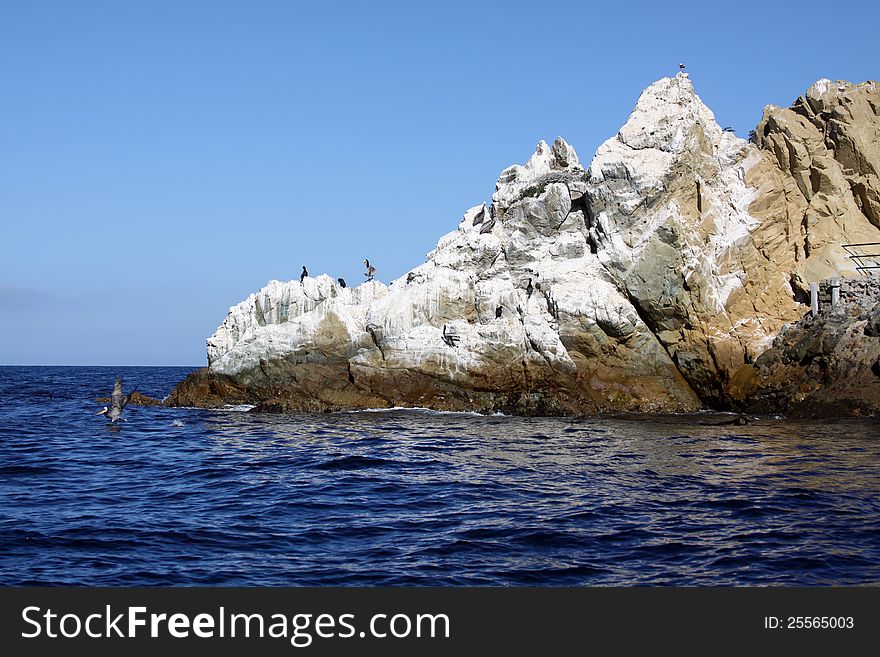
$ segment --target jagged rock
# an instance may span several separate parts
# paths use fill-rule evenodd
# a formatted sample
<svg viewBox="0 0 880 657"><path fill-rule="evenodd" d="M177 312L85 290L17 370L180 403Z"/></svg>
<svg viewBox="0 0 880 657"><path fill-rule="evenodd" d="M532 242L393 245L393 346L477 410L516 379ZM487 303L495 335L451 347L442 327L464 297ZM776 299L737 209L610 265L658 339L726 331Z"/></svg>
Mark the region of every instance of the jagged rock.
<svg viewBox="0 0 880 657"><path fill-rule="evenodd" d="M327 276L288 282L275 281L233 308L208 343L209 370L194 374L176 390L169 403L203 405L246 402L277 410L324 410L401 405L466 410L564 414L622 410L682 411L743 398L763 369L749 366L771 343L780 328L804 314L802 295L812 280L855 272L841 243L880 240L876 222L878 98L874 84L828 86L822 80L789 110L767 107L753 145L722 129L696 94L686 73L646 88L619 134L602 145L586 172L573 148L559 137L551 146L541 141L527 164L510 166L500 174L491 202L467 210L456 230L442 237L425 262L387 286L375 281L343 289ZM802 347L816 358L835 346L807 341Z"/></svg>
<svg viewBox="0 0 880 657"><path fill-rule="evenodd" d="M877 336L880 317L880 280L872 277L871 286L843 285L840 305L834 308L826 307L814 318L810 313L780 333L769 348L752 365L744 366L735 376L727 391L733 406L760 412L782 412L797 416L870 415L880 412L880 374L877 363L880 358L880 340Z"/></svg>
<svg viewBox="0 0 880 657"><path fill-rule="evenodd" d="M221 404L225 395L213 396L211 375L223 376L236 403L263 401L262 408L313 410L370 406L415 405L447 409L539 413L568 413L615 409L691 410L700 404L654 336L615 285L587 244L583 208L573 208L569 184L579 184L578 198L583 197L585 174L573 149L560 138L551 147L541 141L528 164L509 168L500 177L491 208L481 205L466 212L457 230L443 237L425 263L387 287L377 281L341 290L326 276L284 283L275 281L233 308L217 332L207 341L210 372L197 374L169 403L178 404ZM443 341L443 326L453 327L460 339L454 347ZM536 283L530 296L526 289L530 279Z"/></svg>
<svg viewBox="0 0 880 657"><path fill-rule="evenodd" d="M877 242L878 213L877 196L880 186L876 173L880 167L880 120L880 90L873 81L855 85L823 79L811 86L805 97L799 98L789 110L767 105L755 133L757 144L768 153L785 175L781 185L763 192L769 198L784 196L783 208L786 214L795 219L789 230L802 238L802 247L796 250L797 261L793 269L796 285L805 291L810 283L842 272L855 273L854 265L841 247L846 242Z"/></svg>
<svg viewBox="0 0 880 657"><path fill-rule="evenodd" d="M600 261L657 336L691 386L704 399L711 400L718 394L718 384L743 362L745 351L761 352L777 327L752 313L731 312L731 301L749 278L737 256L760 221L748 211L756 192L745 183L749 170L761 159L755 148L718 126L712 113L695 93L687 73L680 73L674 78L662 79L643 92L630 118L617 135L600 146L589 169L588 206L590 214L589 231Z"/></svg>
<svg viewBox="0 0 880 657"><path fill-rule="evenodd" d="M709 109L699 100L686 73L648 87L619 135L601 145L589 169L589 231L600 259L671 355L678 368L701 398L711 404L718 403L725 385L744 362L750 362L767 347L781 326L803 314L795 296L803 296L810 282L837 274L855 274L854 265L841 245L850 242L880 241L880 234L859 209L840 164L828 150L816 126L794 111L768 107L758 129L758 149L719 127ZM842 133L872 134L878 124L877 116L862 110ZM868 107L879 98L872 83L846 91ZM854 148L868 147L864 139Z"/></svg>
<svg viewBox="0 0 880 657"><path fill-rule="evenodd" d="M842 173L851 187L856 204L875 227L880 227L880 182L877 177L880 172L880 129L875 118L880 114L880 92L873 81L855 85L844 81L832 82L824 78L811 86L804 97L795 102L793 110L808 118L823 135L827 146L833 153L833 157L842 167Z"/></svg>

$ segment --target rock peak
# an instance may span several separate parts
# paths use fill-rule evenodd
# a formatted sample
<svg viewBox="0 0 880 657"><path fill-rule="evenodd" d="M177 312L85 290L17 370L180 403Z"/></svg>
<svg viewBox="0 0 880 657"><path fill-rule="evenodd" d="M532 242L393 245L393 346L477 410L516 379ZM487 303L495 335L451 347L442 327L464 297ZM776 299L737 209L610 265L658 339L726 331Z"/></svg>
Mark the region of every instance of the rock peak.
<svg viewBox="0 0 880 657"><path fill-rule="evenodd" d="M513 164L502 171L497 181L492 199L495 204L508 205L518 198L523 190L555 173L567 172L583 174L583 169L575 149L561 137L557 137L551 146L544 140L539 141L533 154L525 165Z"/></svg>
<svg viewBox="0 0 880 657"><path fill-rule="evenodd" d="M580 167L580 162L574 148L561 137L557 137L551 148L543 139L539 141L534 152L525 167L536 175L547 173L553 170L562 170L572 167Z"/></svg>
<svg viewBox="0 0 880 657"><path fill-rule="evenodd" d="M833 81L827 78L822 78L809 87L803 97L799 98L791 109L813 120L814 116L831 112L842 103L852 104L858 97L873 97L875 89L875 82L869 81L859 84L854 84L844 80Z"/></svg>
<svg viewBox="0 0 880 657"><path fill-rule="evenodd" d="M696 93L687 73L679 73L674 77L665 77L653 83L642 92L632 113L617 135L618 140L633 149L655 148L667 152L679 152L684 148L686 135L695 124L699 124L713 143L721 138L721 131L712 112L702 101Z"/></svg>

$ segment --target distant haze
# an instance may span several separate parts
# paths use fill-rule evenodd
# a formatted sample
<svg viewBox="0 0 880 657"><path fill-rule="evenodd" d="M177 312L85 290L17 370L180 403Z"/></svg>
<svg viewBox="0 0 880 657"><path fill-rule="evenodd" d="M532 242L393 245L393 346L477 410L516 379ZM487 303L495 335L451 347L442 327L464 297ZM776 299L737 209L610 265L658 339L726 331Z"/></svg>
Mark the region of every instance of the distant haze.
<svg viewBox="0 0 880 657"><path fill-rule="evenodd" d="M0 305L0 364L204 364L204 342L232 306L272 279L298 279L302 267L360 284L365 256L377 267L376 278L387 283L419 263L441 235L454 229L466 209L490 198L499 171L529 158L537 141L563 135L587 166L596 147L623 125L642 89L685 63L698 93L725 125L744 138L759 120L764 104L788 105L819 77L860 81L880 76L875 33L880 12L875 3L689 3L504 3L276 2L4 2L0 10Z"/></svg>

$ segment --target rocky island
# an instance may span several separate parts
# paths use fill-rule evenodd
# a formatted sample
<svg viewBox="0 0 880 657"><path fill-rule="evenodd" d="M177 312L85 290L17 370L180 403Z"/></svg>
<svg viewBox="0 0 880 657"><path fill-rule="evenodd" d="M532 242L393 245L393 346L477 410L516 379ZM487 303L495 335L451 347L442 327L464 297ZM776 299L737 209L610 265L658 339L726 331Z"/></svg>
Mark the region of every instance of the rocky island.
<svg viewBox="0 0 880 657"><path fill-rule="evenodd" d="M618 134L601 145L587 168L564 140L540 144L527 163L502 170L490 203L471 208L420 265L387 286L375 280L347 289L326 275L289 282L272 281L233 308L207 343L208 368L193 373L165 400L169 405L213 407L248 402L261 410L311 411L412 406L449 410L559 415L628 411L682 412L713 408L800 413L872 414L880 411L880 297L877 278L858 268L849 244L880 243L880 86L820 80L789 108L769 106L748 142L720 127L684 72L648 86ZM832 308L827 302L815 318L810 311L810 284L842 279L843 300Z"/></svg>

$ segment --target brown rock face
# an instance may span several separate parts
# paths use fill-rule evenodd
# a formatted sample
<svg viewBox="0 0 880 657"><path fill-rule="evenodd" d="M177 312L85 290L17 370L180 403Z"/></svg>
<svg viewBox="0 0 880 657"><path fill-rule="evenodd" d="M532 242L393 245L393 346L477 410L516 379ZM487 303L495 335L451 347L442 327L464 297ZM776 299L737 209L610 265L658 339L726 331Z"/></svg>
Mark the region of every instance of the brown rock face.
<svg viewBox="0 0 880 657"><path fill-rule="evenodd" d="M229 404L236 404L249 403L251 399L244 390L230 378L212 372L207 368L203 368L189 374L186 379L178 384L164 402L166 406L179 407L217 408Z"/></svg>
<svg viewBox="0 0 880 657"><path fill-rule="evenodd" d="M843 248L843 244L878 241L879 216L877 201L880 190L880 87L874 81L856 85L823 80L815 84L788 109L768 106L755 132L755 141L782 173L782 178L764 174L756 210L759 217L762 213L777 227L785 227L787 245L780 254L778 246L770 252L774 260L779 255L794 275L794 282L800 291L806 291L810 283L844 272L855 273Z"/></svg>

